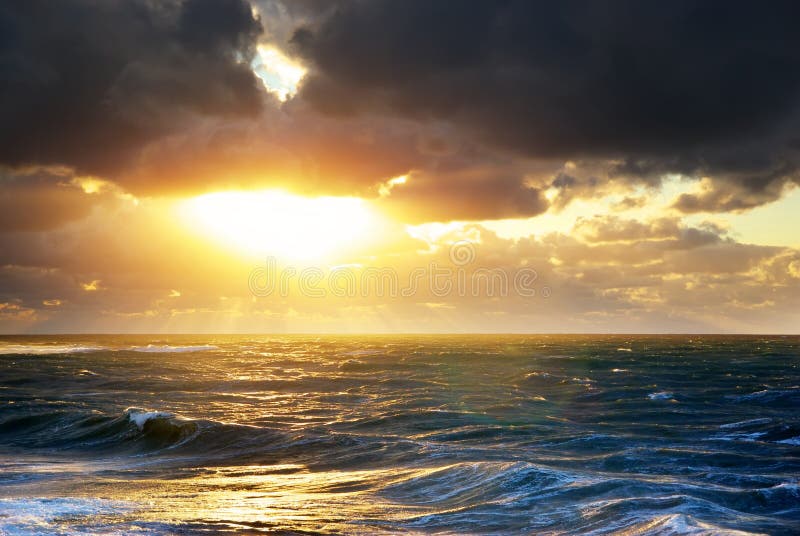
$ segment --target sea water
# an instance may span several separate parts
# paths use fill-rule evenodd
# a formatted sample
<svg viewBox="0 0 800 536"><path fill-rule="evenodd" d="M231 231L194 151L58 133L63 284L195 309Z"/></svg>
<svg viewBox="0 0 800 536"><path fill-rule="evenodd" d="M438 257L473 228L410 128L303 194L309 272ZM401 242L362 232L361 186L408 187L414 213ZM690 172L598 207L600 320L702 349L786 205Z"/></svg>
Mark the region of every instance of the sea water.
<svg viewBox="0 0 800 536"><path fill-rule="evenodd" d="M0 534L28 534L423 533L486 534L800 534L800 338L767 336L397 336L188 336L0 337Z"/></svg>

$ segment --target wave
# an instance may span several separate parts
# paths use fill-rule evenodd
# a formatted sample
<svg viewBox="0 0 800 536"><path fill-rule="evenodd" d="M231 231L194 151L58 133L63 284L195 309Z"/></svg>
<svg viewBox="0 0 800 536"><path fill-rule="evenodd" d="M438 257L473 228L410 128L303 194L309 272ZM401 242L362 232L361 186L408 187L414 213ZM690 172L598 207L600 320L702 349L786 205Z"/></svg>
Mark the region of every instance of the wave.
<svg viewBox="0 0 800 536"><path fill-rule="evenodd" d="M800 402L800 386L793 386L787 389L765 389L747 394L730 396L730 398L736 402L776 403L795 403Z"/></svg>
<svg viewBox="0 0 800 536"><path fill-rule="evenodd" d="M106 350L111 351L127 350L136 352L153 353L176 353L197 352L218 350L219 346L211 345L162 345L150 344L143 346L117 347L71 344L4 344L0 345L0 355L53 355L98 352Z"/></svg>
<svg viewBox="0 0 800 536"><path fill-rule="evenodd" d="M713 436L712 439L725 441L770 442L796 446L800 446L800 424L792 423L776 423L770 418L757 418L749 420L720 425L719 429L725 432Z"/></svg>
<svg viewBox="0 0 800 536"><path fill-rule="evenodd" d="M719 426L720 429L735 429L746 428L752 426L770 423L773 420L770 418L755 418L747 420L731 423L724 424Z"/></svg>
<svg viewBox="0 0 800 536"><path fill-rule="evenodd" d="M45 355L68 354L94 352L106 350L106 347L98 346L91 346L64 344L5 344L0 346L0 355Z"/></svg>
<svg viewBox="0 0 800 536"><path fill-rule="evenodd" d="M758 490L758 493L766 497L768 500L778 502L783 499L785 503L791 500L791 504L796 504L796 500L800 497L800 483L793 481L788 482L782 482L771 487Z"/></svg>
<svg viewBox="0 0 800 536"><path fill-rule="evenodd" d="M672 534L699 536L766 536L766 533L741 531L701 521L688 514L673 513L646 518L634 518L632 523L621 529L613 532L619 536L640 536ZM609 533L607 529L588 531L586 535L605 534Z"/></svg>
<svg viewBox="0 0 800 536"><path fill-rule="evenodd" d="M228 423L205 419L191 419L171 412L138 408L129 408L118 414L95 412L58 410L35 414L17 415L0 420L0 444L17 448L22 447L35 451L81 452L95 456L163 456L163 460L200 466L224 462L233 464L265 461L275 463L292 458L309 464L340 463L347 464L349 459L375 455L371 445L345 434L322 434L311 431L302 432L270 427Z"/></svg>
<svg viewBox="0 0 800 536"><path fill-rule="evenodd" d="M359 350L355 350L344 352L340 355L353 356L369 356L380 355L385 352L381 350L371 349L361 349Z"/></svg>
<svg viewBox="0 0 800 536"><path fill-rule="evenodd" d="M379 493L393 502L423 507L429 512L403 519L402 526L425 531L456 533L470 532L476 527L482 527L481 532L571 534L660 535L664 534L729 535L762 534L748 530L769 522L769 518L744 513L739 509L746 503L755 510L766 502L778 510L791 506L797 499L797 485L788 483L764 490L745 490L714 495L690 485L672 484L657 484L645 478L565 471L526 462L465 462L438 468L418 470L386 485ZM554 508L541 508L545 504L562 506ZM730 530L726 525L746 530Z"/></svg>
<svg viewBox="0 0 800 536"><path fill-rule="evenodd" d="M127 408L126 413L129 420L135 424L139 429L143 431L146 424L150 421L161 419L167 420L176 418L175 414L167 412L142 410L138 408Z"/></svg>
<svg viewBox="0 0 800 536"><path fill-rule="evenodd" d="M0 422L0 436L12 444L36 448L71 450L109 450L121 453L134 454L152 452L180 445L196 438L203 424L164 412L147 411L129 407L122 415L112 416L96 412L78 412L54 411L38 414L10 417Z"/></svg>
<svg viewBox="0 0 800 536"><path fill-rule="evenodd" d="M217 350L220 348L214 345L191 345L181 346L149 344L145 346L134 346L129 349L136 352L153 353L178 353L197 352Z"/></svg>
<svg viewBox="0 0 800 536"><path fill-rule="evenodd" d="M728 347L697 359L653 347L647 354L615 352L632 342L540 348L505 343L477 348L412 341L372 357L373 341L285 339L265 341L149 335L75 339L4 339L0 348L9 349L11 341L55 353L109 346L105 352L51 357L0 357L0 450L9 459L0 463L1 496L33 501L28 506L65 513L64 530L39 515L40 533L152 533L245 531L246 515L258 520L251 530L329 529L341 533L409 532L461 534L738 534L727 529L778 534L800 534L800 420L797 413L800 392L795 343L773 361L750 359L748 347ZM91 504L58 502L72 492L136 501L136 513L93 513ZM25 503L0 503L0 533L31 534L15 516ZM222 527L211 514L218 498L226 515L239 496L243 516ZM284 501L304 510L303 521L280 514ZM175 525L160 525L164 511L174 509ZM288 478L270 476L280 466ZM35 503L43 496L55 497L53 503ZM266 505L264 497L279 497L276 505ZM199 503L208 519L197 520Z"/></svg>
<svg viewBox="0 0 800 536"><path fill-rule="evenodd" d="M95 524L99 517L125 514L135 509L135 505L126 502L95 498L40 497L38 498L28 498L0 499L0 534L30 535L51 534L87 534L83 531L65 532L64 519L81 520ZM107 533L100 527L96 527L98 533Z"/></svg>
<svg viewBox="0 0 800 536"><path fill-rule="evenodd" d="M444 467L424 470L404 479L391 483L382 490L382 494L396 501L417 504L435 504L440 507L454 508L472 504L482 504L486 502L500 502L517 497L522 493L534 493L540 497L550 492L554 493L580 480L578 476L565 472L538 466L528 462L467 462Z"/></svg>

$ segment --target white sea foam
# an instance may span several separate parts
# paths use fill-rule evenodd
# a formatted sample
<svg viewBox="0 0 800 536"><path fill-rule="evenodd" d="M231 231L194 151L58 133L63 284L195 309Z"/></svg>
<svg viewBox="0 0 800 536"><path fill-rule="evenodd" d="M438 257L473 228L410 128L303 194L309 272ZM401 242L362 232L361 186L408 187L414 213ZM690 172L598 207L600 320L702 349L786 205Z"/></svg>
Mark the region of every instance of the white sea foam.
<svg viewBox="0 0 800 536"><path fill-rule="evenodd" d="M378 355L383 353L382 351L373 349L365 349L361 350L355 350L342 353L342 355L353 356L365 356Z"/></svg>
<svg viewBox="0 0 800 536"><path fill-rule="evenodd" d="M787 492L793 496L800 497L800 483L796 482L784 482L773 486L770 488L762 489L761 492L768 496L776 492Z"/></svg>
<svg viewBox="0 0 800 536"><path fill-rule="evenodd" d="M60 354L83 353L104 350L106 347L60 344L5 344L0 346L0 355L22 354L35 355L49 355Z"/></svg>
<svg viewBox="0 0 800 536"><path fill-rule="evenodd" d="M154 353L178 353L195 352L215 350L220 349L214 345L188 345L184 346L162 345L157 345L149 344L146 346L135 346L130 349L137 352Z"/></svg>
<svg viewBox="0 0 800 536"><path fill-rule="evenodd" d="M734 429L757 425L770 423L773 420L770 418L756 418L743 421L731 423L724 424L719 426L720 429Z"/></svg>
<svg viewBox="0 0 800 536"><path fill-rule="evenodd" d="M648 398L651 400L669 400L673 398L673 393L666 391L659 391L661 392L656 392L648 394Z"/></svg>
<svg viewBox="0 0 800 536"><path fill-rule="evenodd" d="M135 408L128 408L126 412L130 421L134 423L141 430L143 429L146 423L150 420L160 418L172 418L176 416L172 413L159 411L148 411Z"/></svg>
<svg viewBox="0 0 800 536"><path fill-rule="evenodd" d="M740 401L756 401L767 402L787 396L796 396L800 391L800 386L793 386L786 389L778 389L780 390L767 389L743 395L733 396L734 399Z"/></svg>
<svg viewBox="0 0 800 536"><path fill-rule="evenodd" d="M679 513L673 513L659 516L644 520L617 533L623 535L676 534L700 536L713 536L720 535L731 536L760 536L764 534L734 530L701 521L690 515Z"/></svg>
<svg viewBox="0 0 800 536"><path fill-rule="evenodd" d="M592 384L596 381L592 379L587 377L585 378L573 377L571 380L572 382L584 385L588 385Z"/></svg>
<svg viewBox="0 0 800 536"><path fill-rule="evenodd" d="M540 377L545 378L552 377L552 374L546 372L536 371L535 371L530 373L526 374L525 378L527 379L535 377Z"/></svg>
<svg viewBox="0 0 800 536"><path fill-rule="evenodd" d="M64 497L44 497L40 498L22 498L0 499L0 534L19 535L19 536L53 534L94 534L115 532L109 527L94 526L90 531L81 521L91 521L95 516L121 514L135 510L135 505L131 503L101 499L72 498ZM82 525L72 530L67 525L72 523Z"/></svg>
<svg viewBox="0 0 800 536"><path fill-rule="evenodd" d="M767 434L764 432L754 432L748 433L741 432L737 433L732 433L719 436L716 436L712 439L718 440L727 441L758 441Z"/></svg>

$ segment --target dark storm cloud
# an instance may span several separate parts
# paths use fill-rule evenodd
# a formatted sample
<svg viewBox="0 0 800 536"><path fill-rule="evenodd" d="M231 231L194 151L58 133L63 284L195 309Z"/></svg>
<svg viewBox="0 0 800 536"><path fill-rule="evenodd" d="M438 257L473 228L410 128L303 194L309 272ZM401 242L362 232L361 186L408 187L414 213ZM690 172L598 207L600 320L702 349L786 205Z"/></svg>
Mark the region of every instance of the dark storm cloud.
<svg viewBox="0 0 800 536"><path fill-rule="evenodd" d="M540 2L304 1L252 0L263 20L258 19L247 0L64 0L57 2L34 0L0 4L0 166L58 166L116 181L136 195L193 193L221 188L281 186L303 193L368 195L392 176L411 173L412 179L385 200L421 221L532 216L549 208L542 192L555 187L552 204L557 210L576 198L622 193L632 185L656 188L665 174L678 173L707 180L703 192L683 195L673 206L684 212L742 210L778 199L787 186L797 183L800 164L797 103L800 90L800 35L793 24L800 9L793 3L678 2L548 3ZM310 70L299 97L278 107L250 70L248 59L260 39L299 55Z"/></svg>
<svg viewBox="0 0 800 536"><path fill-rule="evenodd" d="M545 212L549 204L541 189L526 184L524 172L512 162L493 161L486 159L446 159L429 168L413 170L409 175L407 183L393 187L390 196L381 201L385 210L390 213L395 212L405 221L416 223L435 221L464 220L486 220L508 218L531 217Z"/></svg>
<svg viewBox="0 0 800 536"><path fill-rule="evenodd" d="M678 196L672 206L679 211L685 213L710 212L743 211L774 201L780 198L785 189L787 181L776 178L754 189L728 182L716 181L706 183L705 189L698 193L684 193Z"/></svg>
<svg viewBox="0 0 800 536"><path fill-rule="evenodd" d="M677 208L713 210L743 209L774 198L769 194L798 179L798 105L800 101L800 33L796 28L800 7L796 2L607 2L447 2L375 0L340 3L335 9L323 3L324 12L296 31L291 43L313 68L301 94L321 111L332 114L387 113L424 120L432 118L463 126L486 143L532 158L605 159L616 161L611 180L655 181L666 172L713 178L715 186L732 184L743 198L739 204L709 197L692 205L679 203Z"/></svg>
<svg viewBox="0 0 800 536"><path fill-rule="evenodd" d="M58 164L75 167L79 172L113 176L145 144L166 133L186 126L189 118L199 116L238 116L259 110L263 90L246 62L262 29L246 0L122 0L111 2L92 0L30 0L5 2L0 7L0 109L0 163L13 166Z"/></svg>
<svg viewBox="0 0 800 536"><path fill-rule="evenodd" d="M12 231L40 231L52 229L66 223L80 219L88 215L91 209L101 196L87 194L73 182L71 174L65 170L55 170L37 169L23 170L13 173L8 170L0 169L0 233Z"/></svg>

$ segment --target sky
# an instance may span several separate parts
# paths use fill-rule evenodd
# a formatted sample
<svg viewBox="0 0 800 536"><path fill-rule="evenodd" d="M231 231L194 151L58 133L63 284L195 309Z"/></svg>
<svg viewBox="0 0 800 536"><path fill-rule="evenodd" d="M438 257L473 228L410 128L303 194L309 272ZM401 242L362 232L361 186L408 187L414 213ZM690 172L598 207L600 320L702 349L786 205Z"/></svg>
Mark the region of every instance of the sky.
<svg viewBox="0 0 800 536"><path fill-rule="evenodd" d="M0 333L395 333L399 332L798 333L800 314L800 35L797 2L679 1L554 2L524 1L98 0L31 0L0 5Z"/></svg>

